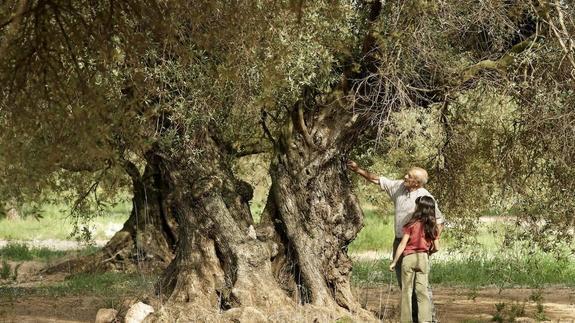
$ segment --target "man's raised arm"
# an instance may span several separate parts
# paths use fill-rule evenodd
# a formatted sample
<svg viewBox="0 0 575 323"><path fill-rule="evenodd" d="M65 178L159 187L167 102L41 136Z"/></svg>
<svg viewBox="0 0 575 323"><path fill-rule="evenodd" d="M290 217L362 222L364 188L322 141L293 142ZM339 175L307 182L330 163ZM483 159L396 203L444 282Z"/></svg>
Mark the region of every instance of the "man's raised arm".
<svg viewBox="0 0 575 323"><path fill-rule="evenodd" d="M363 169L358 166L354 161L348 159L347 164L348 169L360 175L370 182L380 185L379 177L378 176Z"/></svg>

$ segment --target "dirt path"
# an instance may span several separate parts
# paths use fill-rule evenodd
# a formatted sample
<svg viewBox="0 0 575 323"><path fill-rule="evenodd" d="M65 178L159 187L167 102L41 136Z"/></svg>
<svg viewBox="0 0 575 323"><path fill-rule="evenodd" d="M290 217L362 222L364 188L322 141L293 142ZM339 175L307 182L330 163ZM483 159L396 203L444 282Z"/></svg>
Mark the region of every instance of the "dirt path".
<svg viewBox="0 0 575 323"><path fill-rule="evenodd" d="M522 322L536 322L537 305L533 302L525 300L536 291L527 289L513 289L505 290L500 293L498 289L492 288L475 290L454 288L443 288L439 287L434 289L435 302L438 315L441 322L491 322L495 311L495 303L506 303L506 309L524 305L524 318L517 321ZM109 306L107 299L91 296L66 296L57 298L20 295L0 295L0 322L12 322L16 323L33 322L93 322L98 309ZM544 289L542 293L542 301L545 317L551 322L575 322L575 290L569 289ZM383 288L369 288L356 291L359 300L367 304L367 308L381 315L385 314L384 322L398 322L398 291L393 289L387 300L387 291Z"/></svg>
<svg viewBox="0 0 575 323"><path fill-rule="evenodd" d="M98 309L106 307L106 300L96 297L85 296L65 297L51 298L53 297L25 296L20 296L10 297L10 295L0 295L0 322L12 323L20 323L61 322L65 323L88 322L94 322Z"/></svg>
<svg viewBox="0 0 575 323"><path fill-rule="evenodd" d="M575 322L575 289L563 288L547 288L542 290L528 289L506 289L501 291L497 288L483 288L479 289L435 287L433 291L435 305L438 318L442 322L493 322L493 318L496 313L496 304L506 303L501 312L504 317L509 318L513 310L519 312L523 308L523 313L518 315L517 322L538 322L537 317L546 319L552 322ZM356 295L361 304L383 317L385 322L396 322L399 318L399 292L396 287L392 287L391 293L387 285L380 288L366 288L356 290ZM536 302L529 299L540 296L544 316L538 313L538 307Z"/></svg>

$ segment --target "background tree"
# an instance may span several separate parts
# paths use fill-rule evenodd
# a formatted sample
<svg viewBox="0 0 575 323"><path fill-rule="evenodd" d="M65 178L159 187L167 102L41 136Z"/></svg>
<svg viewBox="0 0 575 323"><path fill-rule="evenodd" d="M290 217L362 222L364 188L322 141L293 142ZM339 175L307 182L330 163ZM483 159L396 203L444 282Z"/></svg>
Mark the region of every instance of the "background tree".
<svg viewBox="0 0 575 323"><path fill-rule="evenodd" d="M97 254L74 261L74 266L67 262L52 269L93 270L132 266L137 259L152 259L166 265L173 259L172 249L176 239L171 216L167 211L161 190L162 184L156 182L154 159L147 154L150 144L141 132L139 136L141 113L130 102L130 96L120 72L126 53L119 45L121 35L128 29L131 34L134 25L121 17L128 10L136 14L142 10L153 10L153 7L127 2L112 4L63 1L9 1L2 4L2 66L1 80L3 96L1 100L3 131L1 135L2 163L6 167L3 178L9 185L3 197L35 201L50 200L56 195L73 206L73 214L79 217L94 214L94 206L109 201L126 190L133 193L133 211L123 229Z"/></svg>

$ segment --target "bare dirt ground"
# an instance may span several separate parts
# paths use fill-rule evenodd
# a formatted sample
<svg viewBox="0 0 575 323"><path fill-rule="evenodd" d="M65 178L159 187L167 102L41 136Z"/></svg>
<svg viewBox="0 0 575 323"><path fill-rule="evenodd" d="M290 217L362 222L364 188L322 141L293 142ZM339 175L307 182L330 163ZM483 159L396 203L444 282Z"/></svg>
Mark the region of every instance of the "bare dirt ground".
<svg viewBox="0 0 575 323"><path fill-rule="evenodd" d="M441 322L491 322L498 303L505 303L505 309L524 306L524 318L517 320L521 322L536 322L537 304L530 300L530 296L539 294L545 317L552 322L575 322L575 289L561 288L548 288L540 290L524 289L510 289L484 288L478 289L437 287L433 289L435 306ZM86 295L78 296L49 297L20 293L16 295L6 292L6 289L0 289L0 322L26 323L31 322L93 322L98 309L110 306L106 298ZM358 300L366 307L381 317L384 322L397 322L399 315L399 292L395 286L386 285L378 287L356 288L355 293ZM63 275L49 276L41 276L35 273L43 264L35 262L24 262L20 268L20 273L16 282L0 281L0 287L6 286L30 289L55 283L65 280Z"/></svg>
<svg viewBox="0 0 575 323"><path fill-rule="evenodd" d="M524 314L515 320L519 322L540 322L537 318L537 303L529 299L533 295L540 295L545 321L558 322L575 322L575 289L563 288L548 288L540 290L530 289L513 289L483 288L477 289L438 287L433 287L434 302L438 319L442 322L491 322L496 312L496 304L505 303L502 313L507 317L510 309L524 307ZM365 288L356 290L356 296L365 307L377 313L384 322L394 322L399 320L399 292L397 287L393 287L389 293L389 285L379 288Z"/></svg>
<svg viewBox="0 0 575 323"><path fill-rule="evenodd" d="M96 297L83 296L81 297L68 297L50 298L34 296L27 296L10 299L2 295L0 298L0 322L21 323L60 322L64 323L81 322L94 322L98 309L106 307L106 302Z"/></svg>

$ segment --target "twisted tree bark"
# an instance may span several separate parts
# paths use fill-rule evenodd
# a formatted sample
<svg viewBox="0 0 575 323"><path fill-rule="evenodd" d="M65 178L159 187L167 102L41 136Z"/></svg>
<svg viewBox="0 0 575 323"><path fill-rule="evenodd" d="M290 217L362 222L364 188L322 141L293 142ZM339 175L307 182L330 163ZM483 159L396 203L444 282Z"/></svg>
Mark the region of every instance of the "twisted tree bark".
<svg viewBox="0 0 575 323"><path fill-rule="evenodd" d="M95 272L119 270L128 272L140 269L152 270L165 268L174 259L174 250L177 240L177 224L169 209L169 192L159 173L157 157L150 153L144 173L140 174L139 170L133 163L126 161L124 168L132 180L133 197L132 202L132 210L128 219L121 228L101 250L89 255L72 259L67 259L44 269L43 272L49 274L59 272L75 273L80 272Z"/></svg>
<svg viewBox="0 0 575 323"><path fill-rule="evenodd" d="M252 198L253 190L248 184L239 180L233 175L225 149L208 131L201 131L194 140L193 146L201 148L201 153L192 156L185 149L165 162L163 172L169 180L174 196L174 209L180 228L180 242L175 260L170 264L158 286L158 291L167 296L167 302L155 319L159 321L172 321L174 317L208 321L216 319L222 315L231 319L240 317L250 311L261 317L271 314L267 310L280 306L289 306L293 304L274 279L270 260L278 252L274 242L258 239L248 202Z"/></svg>

